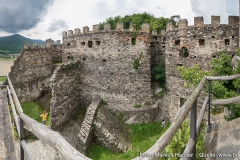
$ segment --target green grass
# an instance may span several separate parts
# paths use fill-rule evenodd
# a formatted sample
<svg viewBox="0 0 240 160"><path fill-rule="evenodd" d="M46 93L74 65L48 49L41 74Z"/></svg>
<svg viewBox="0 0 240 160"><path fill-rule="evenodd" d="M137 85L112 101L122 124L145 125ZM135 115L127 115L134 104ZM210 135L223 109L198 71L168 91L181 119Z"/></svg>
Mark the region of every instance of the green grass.
<svg viewBox="0 0 240 160"><path fill-rule="evenodd" d="M166 128L162 128L160 124L160 122L152 122L154 123L144 124L137 124L127 125L127 129L129 133L131 141L132 141L132 148L127 151L129 152L123 153L115 153L112 151L101 146L97 145L93 145L91 146L87 155L90 158L96 160L94 159L101 160L129 160L138 156L139 156L139 153L143 153L153 145L169 127L171 123L167 123L167 127Z"/></svg>
<svg viewBox="0 0 240 160"><path fill-rule="evenodd" d="M32 102L23 102L25 103L21 103L22 108L24 113L35 120L41 123L42 123L42 120L40 116L43 112L36 103ZM50 114L49 112L47 117L46 124L46 125L50 125Z"/></svg>
<svg viewBox="0 0 240 160"><path fill-rule="evenodd" d="M140 108L141 106L141 104L136 104L135 103L134 108Z"/></svg>
<svg viewBox="0 0 240 160"><path fill-rule="evenodd" d="M0 82L5 81L6 81L7 78L5 77L0 77Z"/></svg>

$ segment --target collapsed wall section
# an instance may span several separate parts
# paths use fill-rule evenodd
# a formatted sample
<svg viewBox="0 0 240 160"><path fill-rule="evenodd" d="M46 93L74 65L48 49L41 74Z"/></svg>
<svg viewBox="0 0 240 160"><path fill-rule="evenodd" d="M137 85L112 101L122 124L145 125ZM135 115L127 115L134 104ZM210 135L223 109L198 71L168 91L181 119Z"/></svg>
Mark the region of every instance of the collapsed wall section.
<svg viewBox="0 0 240 160"><path fill-rule="evenodd" d="M55 54L56 59L60 60L62 54L61 45L50 48L39 48L35 45L34 44L32 49L29 44L25 44L24 48L21 52L20 54L14 62L14 64L11 68L11 73L10 71L9 76L14 86L19 99L22 102L27 101L31 101L37 98L40 94L41 90L49 86L49 79L54 69L53 62L53 58Z"/></svg>
<svg viewBox="0 0 240 160"><path fill-rule="evenodd" d="M63 36L63 63L74 61L81 61L80 76L81 84L79 87L88 95L96 94L101 96L105 101L119 100L123 100L127 102L137 102L141 103L150 99L152 94L151 89L151 68L150 64L151 56L149 51L150 39L150 35L145 32L139 32L136 37L133 36L133 32L120 31L114 30L116 31L92 32L87 32L83 34L77 34L78 32L74 35L69 30L69 34ZM142 52L142 57L138 69L133 68L132 63L140 57Z"/></svg>
<svg viewBox="0 0 240 160"><path fill-rule="evenodd" d="M233 56L235 55L238 47L238 42L239 34L238 27L235 22L238 17L234 16L229 18L229 25L220 25L220 18L216 16L212 16L212 24L206 25L203 24L203 18L201 17L193 19L196 21L195 26L191 26L180 28L173 28L162 34L162 37L166 39L166 46L165 50L166 58L166 81L167 95L165 100L166 106L169 106L168 113L171 119L174 118L175 114L179 108L181 104L183 104L185 98L186 100L193 91L184 87L185 81L181 78L177 69L178 66L190 67L198 64L200 66L200 70L211 70L210 62L213 58L217 58L218 56L217 52L221 51ZM199 100L200 101L199 105L203 103L204 99L204 93L202 93Z"/></svg>

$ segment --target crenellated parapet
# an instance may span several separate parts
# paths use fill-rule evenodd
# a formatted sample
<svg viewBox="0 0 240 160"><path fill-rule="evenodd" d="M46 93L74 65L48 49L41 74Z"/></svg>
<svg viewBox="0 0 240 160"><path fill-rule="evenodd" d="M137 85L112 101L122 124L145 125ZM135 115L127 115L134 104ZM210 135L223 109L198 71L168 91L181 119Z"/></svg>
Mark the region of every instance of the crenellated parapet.
<svg viewBox="0 0 240 160"><path fill-rule="evenodd" d="M84 26L82 31L78 28L75 29L73 33L73 30L64 31L62 32L62 36L63 38L68 37L81 35L86 34L102 33L106 32L117 31L128 32L132 32L136 31L133 23L130 23L130 27L128 29L124 29L124 27L123 23L117 23L116 25L116 29L111 29L111 25L108 23L104 24L102 31L100 28L100 25L98 24L92 26L92 30L91 32L88 26ZM150 31L150 24L148 23L143 23L140 30L138 30L138 32L142 32L149 33Z"/></svg>
<svg viewBox="0 0 240 160"><path fill-rule="evenodd" d="M185 29L191 27L206 27L204 26L211 27L217 27L221 25L234 26L238 26L239 24L239 16L229 16L228 19L228 24L221 24L220 21L220 16L216 16L212 15L211 18L211 24L204 24L204 20L203 16L195 17L194 18L194 25L192 26L188 26L188 22L187 19L183 19L179 20L179 26L177 27L174 26L173 22L168 22L166 26L166 31L171 31L177 29ZM162 35L165 32L161 32Z"/></svg>
<svg viewBox="0 0 240 160"><path fill-rule="evenodd" d="M31 48L30 42L29 44L27 41L24 45L24 49L30 49L45 48L49 48L53 46L58 46L61 45L61 40L57 40L57 44L56 45L54 44L54 40L50 39L47 39L45 43L42 43L39 47L38 43L33 43Z"/></svg>

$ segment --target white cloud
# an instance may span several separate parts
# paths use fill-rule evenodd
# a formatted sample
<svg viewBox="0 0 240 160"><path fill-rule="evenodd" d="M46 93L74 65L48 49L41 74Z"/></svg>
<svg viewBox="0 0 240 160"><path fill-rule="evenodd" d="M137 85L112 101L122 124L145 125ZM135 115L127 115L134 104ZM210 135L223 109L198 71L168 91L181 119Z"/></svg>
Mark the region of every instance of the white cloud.
<svg viewBox="0 0 240 160"><path fill-rule="evenodd" d="M238 15L238 0L183 0L179 1L175 0L130 0L90 0L87 1L83 0L54 0L52 5L47 6L47 11L45 16L41 18L39 22L34 26L30 29L18 32L24 36L31 35L29 38L40 39L44 40L50 38L54 40L62 39L62 31L73 30L76 28L80 28L82 31L82 27L87 26L92 30L92 25L94 25L104 21L109 17L114 17L119 15L124 16L128 14L147 12L154 15L156 17L165 16L163 17L168 17L179 14L183 20L185 17L188 21L189 25L193 25L193 21L195 16L204 16L205 23L210 23L210 19L211 15L217 15L221 16L221 23L227 23L227 18L229 14L234 15L232 14ZM9 33L7 33L0 29L0 37ZM23 3L22 1L18 1L19 3ZM46 31L52 31L51 33Z"/></svg>

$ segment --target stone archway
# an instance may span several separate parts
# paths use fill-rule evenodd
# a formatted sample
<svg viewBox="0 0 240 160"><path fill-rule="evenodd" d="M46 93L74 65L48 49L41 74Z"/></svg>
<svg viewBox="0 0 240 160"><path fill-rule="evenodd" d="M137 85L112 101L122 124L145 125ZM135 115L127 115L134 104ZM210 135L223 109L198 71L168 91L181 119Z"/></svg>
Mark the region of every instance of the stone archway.
<svg viewBox="0 0 240 160"><path fill-rule="evenodd" d="M189 46L188 46L184 44L180 46L179 49L179 56L185 58L189 57Z"/></svg>

